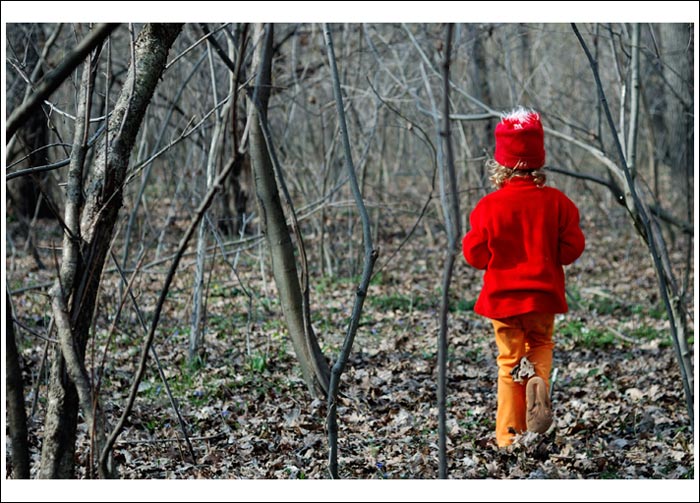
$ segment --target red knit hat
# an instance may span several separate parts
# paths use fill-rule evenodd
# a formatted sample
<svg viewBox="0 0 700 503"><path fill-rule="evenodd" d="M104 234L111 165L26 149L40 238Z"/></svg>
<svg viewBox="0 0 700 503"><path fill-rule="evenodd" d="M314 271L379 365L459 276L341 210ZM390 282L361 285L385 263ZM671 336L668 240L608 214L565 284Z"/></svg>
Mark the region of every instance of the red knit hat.
<svg viewBox="0 0 700 503"><path fill-rule="evenodd" d="M495 129L496 146L494 156L495 160L503 166L511 168L528 170L541 168L545 161L544 134L539 114L521 107L503 116Z"/></svg>

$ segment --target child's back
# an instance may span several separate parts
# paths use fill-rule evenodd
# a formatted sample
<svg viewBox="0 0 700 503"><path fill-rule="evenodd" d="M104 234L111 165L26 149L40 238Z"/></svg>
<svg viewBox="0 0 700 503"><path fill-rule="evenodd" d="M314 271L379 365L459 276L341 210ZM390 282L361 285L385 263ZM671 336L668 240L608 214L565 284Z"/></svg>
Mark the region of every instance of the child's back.
<svg viewBox="0 0 700 503"><path fill-rule="evenodd" d="M498 189L480 200L470 215L471 230L463 237L463 256L474 267L485 270L483 287L475 306L474 311L492 320L499 352L498 407L496 422L496 438L499 446L508 446L512 441L512 434L529 430L543 433L551 423L552 417L547 390L552 361L554 314L566 312L564 267L580 257L586 242L579 226L579 212L573 202L559 190L544 186L546 177L539 170L544 164L545 156L542 125L538 114L520 108L503 118L495 129L496 141L495 160L490 161L492 180ZM522 375L523 370L531 365L535 368L530 375Z"/></svg>

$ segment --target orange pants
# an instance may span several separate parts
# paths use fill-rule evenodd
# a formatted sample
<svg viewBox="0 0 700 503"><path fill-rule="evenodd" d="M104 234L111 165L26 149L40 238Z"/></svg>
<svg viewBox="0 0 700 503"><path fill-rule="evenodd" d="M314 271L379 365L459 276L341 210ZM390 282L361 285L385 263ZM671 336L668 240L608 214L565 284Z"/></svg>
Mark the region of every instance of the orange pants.
<svg viewBox="0 0 700 503"><path fill-rule="evenodd" d="M509 446L513 440L513 432L520 433L526 431L526 380L520 383L514 382L510 372L520 361L524 355L533 364L536 375L542 378L549 388L549 377L552 364L554 314L528 313L498 320L492 320L499 354L497 359L498 367L498 389L496 427L496 439L499 447Z"/></svg>

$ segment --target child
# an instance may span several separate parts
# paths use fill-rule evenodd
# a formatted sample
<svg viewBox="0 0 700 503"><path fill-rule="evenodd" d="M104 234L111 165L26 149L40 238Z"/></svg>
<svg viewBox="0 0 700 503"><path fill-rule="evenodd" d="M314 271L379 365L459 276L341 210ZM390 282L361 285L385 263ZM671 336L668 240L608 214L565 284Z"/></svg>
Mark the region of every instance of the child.
<svg viewBox="0 0 700 503"><path fill-rule="evenodd" d="M544 186L546 176L539 170L545 162L544 135L539 113L519 108L503 117L495 130L496 144L494 158L486 163L491 172L491 180L497 189L480 200L470 215L471 230L463 237L463 254L468 263L478 269L485 269L483 288L474 307L475 312L492 320L498 349L498 401L496 421L496 438L499 448L513 443L513 434L527 430L543 434L553 422L548 387L552 359L554 314L568 311L565 295L564 265L570 264L582 254L585 242L579 223L579 210L560 190Z"/></svg>

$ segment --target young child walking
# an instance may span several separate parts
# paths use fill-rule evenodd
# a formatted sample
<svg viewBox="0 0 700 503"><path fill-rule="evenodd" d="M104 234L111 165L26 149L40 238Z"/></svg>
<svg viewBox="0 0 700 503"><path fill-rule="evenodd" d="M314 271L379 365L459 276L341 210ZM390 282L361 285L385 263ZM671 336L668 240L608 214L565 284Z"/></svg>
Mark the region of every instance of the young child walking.
<svg viewBox="0 0 700 503"><path fill-rule="evenodd" d="M519 108L502 117L495 130L495 157L487 162L496 190L482 198L471 212L469 232L463 238L463 253L467 262L475 268L485 270L482 289L474 308L475 312L490 319L493 324L498 352L498 387L496 425L496 438L499 448L512 444L514 435L526 431L545 432L553 422L549 394L549 378L552 362L554 314L566 312L564 265L572 264L582 253L586 242L579 225L579 212L574 203L558 189L545 186L546 175L540 170L545 161L544 135L539 113Z"/></svg>

